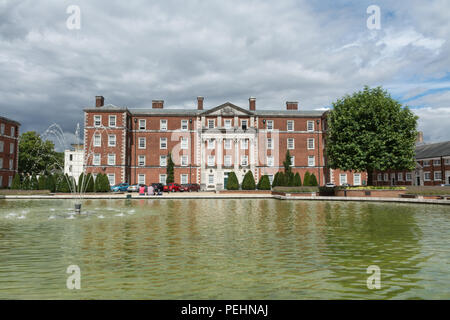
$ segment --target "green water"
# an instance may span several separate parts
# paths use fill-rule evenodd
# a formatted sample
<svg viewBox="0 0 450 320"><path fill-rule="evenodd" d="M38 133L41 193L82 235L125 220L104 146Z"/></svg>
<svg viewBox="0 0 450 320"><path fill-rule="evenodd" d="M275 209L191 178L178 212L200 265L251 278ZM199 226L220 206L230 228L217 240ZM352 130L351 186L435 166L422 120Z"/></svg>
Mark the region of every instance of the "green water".
<svg viewBox="0 0 450 320"><path fill-rule="evenodd" d="M73 202L64 200L0 200L0 299L27 299L412 299L450 299L450 206L343 202L257 200L164 200L140 200L85 201L82 215L72 216ZM66 270L69 265L79 265L81 272L81 290L69 290L66 286L67 275ZM371 264L381 268L381 289L368 290L366 269Z"/></svg>

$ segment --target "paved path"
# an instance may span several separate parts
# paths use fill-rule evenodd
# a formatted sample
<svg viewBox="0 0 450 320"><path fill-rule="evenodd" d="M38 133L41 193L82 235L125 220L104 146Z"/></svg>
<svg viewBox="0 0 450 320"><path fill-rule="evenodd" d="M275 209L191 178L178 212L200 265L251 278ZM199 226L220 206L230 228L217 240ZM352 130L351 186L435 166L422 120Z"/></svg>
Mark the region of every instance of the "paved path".
<svg viewBox="0 0 450 320"><path fill-rule="evenodd" d="M347 197L325 196L287 196L275 195L264 193L260 194L256 193L251 193L247 194L243 193L238 193L234 194L230 193L200 192L193 193L165 193L161 196L140 196L135 193L131 194L121 193L93 194L88 194L83 196L83 199L127 199L127 196L131 196L131 199L216 199L266 199L289 200L325 201L350 201L375 202L415 203L426 204L437 204L450 205L450 200L421 199L415 198L392 198L370 197ZM22 199L78 199L77 196L66 194L56 194L54 195L10 195L0 196L0 199L17 200Z"/></svg>

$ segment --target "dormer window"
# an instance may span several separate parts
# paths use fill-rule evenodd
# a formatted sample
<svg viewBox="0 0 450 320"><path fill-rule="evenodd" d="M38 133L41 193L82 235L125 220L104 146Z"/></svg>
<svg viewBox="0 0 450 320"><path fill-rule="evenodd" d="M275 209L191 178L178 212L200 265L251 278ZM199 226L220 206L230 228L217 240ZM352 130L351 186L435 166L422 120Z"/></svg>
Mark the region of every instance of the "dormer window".
<svg viewBox="0 0 450 320"><path fill-rule="evenodd" d="M247 120L242 120L241 123L242 130L247 130Z"/></svg>
<svg viewBox="0 0 450 320"><path fill-rule="evenodd" d="M215 127L215 123L214 119L209 119L208 122L208 127L209 129L213 129Z"/></svg>

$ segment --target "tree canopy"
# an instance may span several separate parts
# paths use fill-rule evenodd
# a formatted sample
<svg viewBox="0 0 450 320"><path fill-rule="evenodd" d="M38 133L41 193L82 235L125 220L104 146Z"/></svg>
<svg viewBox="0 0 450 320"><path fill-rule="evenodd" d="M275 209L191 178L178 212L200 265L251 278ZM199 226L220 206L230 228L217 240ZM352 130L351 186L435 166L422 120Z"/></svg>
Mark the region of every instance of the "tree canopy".
<svg viewBox="0 0 450 320"><path fill-rule="evenodd" d="M20 173L35 174L40 174L54 170L61 170L64 166L64 153L56 152L54 148L54 143L48 140L43 141L38 133L34 131L28 131L21 134L19 141L19 164L18 168Z"/></svg>
<svg viewBox="0 0 450 320"><path fill-rule="evenodd" d="M407 106L404 107L390 96L388 92L379 87L373 88L366 86L363 90L339 99L333 103L333 107L328 116L328 122L326 152L328 160L328 166L333 169L360 171L368 171L368 185L372 184L373 170L385 170L389 169L400 170L412 170L415 166L414 158L417 133L417 117L411 112Z"/></svg>

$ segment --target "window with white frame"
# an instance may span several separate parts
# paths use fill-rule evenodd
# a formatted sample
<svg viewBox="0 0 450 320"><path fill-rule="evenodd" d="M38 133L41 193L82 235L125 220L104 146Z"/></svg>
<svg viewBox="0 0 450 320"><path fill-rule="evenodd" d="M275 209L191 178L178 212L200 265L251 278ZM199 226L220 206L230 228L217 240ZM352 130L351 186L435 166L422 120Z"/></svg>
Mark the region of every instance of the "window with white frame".
<svg viewBox="0 0 450 320"><path fill-rule="evenodd" d="M382 174L380 173L378 173L377 177L377 181L382 181Z"/></svg>
<svg viewBox="0 0 450 320"><path fill-rule="evenodd" d="M440 171L435 171L434 174L434 180L437 181L442 180L442 172Z"/></svg>
<svg viewBox="0 0 450 320"><path fill-rule="evenodd" d="M165 174L160 174L159 177L159 183L160 183L164 185L166 185L166 181L167 175Z"/></svg>
<svg viewBox="0 0 450 320"><path fill-rule="evenodd" d="M188 138L184 137L181 137L181 149L188 149Z"/></svg>
<svg viewBox="0 0 450 320"><path fill-rule="evenodd" d="M139 130L146 130L146 119L139 119Z"/></svg>
<svg viewBox="0 0 450 320"><path fill-rule="evenodd" d="M181 130L184 131L188 131L188 120L181 120Z"/></svg>
<svg viewBox="0 0 450 320"><path fill-rule="evenodd" d="M215 139L208 139L207 142L207 149L215 149Z"/></svg>
<svg viewBox="0 0 450 320"><path fill-rule="evenodd" d="M440 166L441 164L441 160L440 159L436 159L434 160L433 161L433 166Z"/></svg>
<svg viewBox="0 0 450 320"><path fill-rule="evenodd" d="M116 145L116 135L108 135L108 146L111 147L115 147Z"/></svg>
<svg viewBox="0 0 450 320"><path fill-rule="evenodd" d="M232 140L230 139L224 139L224 149L229 150L231 149L231 144Z"/></svg>
<svg viewBox="0 0 450 320"><path fill-rule="evenodd" d="M430 181L431 179L431 173L429 172L424 172L424 180L426 181Z"/></svg>
<svg viewBox="0 0 450 320"><path fill-rule="evenodd" d="M0 158L0 169L3 169L3 158ZM1 184L0 186L1 188Z"/></svg>
<svg viewBox="0 0 450 320"><path fill-rule="evenodd" d="M308 156L308 166L315 166L315 156Z"/></svg>
<svg viewBox="0 0 450 320"><path fill-rule="evenodd" d="M224 158L224 166L227 167L231 167L232 165L232 156L230 155L225 155Z"/></svg>
<svg viewBox="0 0 450 320"><path fill-rule="evenodd" d="M0 141L0 152L4 152L4 141Z"/></svg>
<svg viewBox="0 0 450 320"><path fill-rule="evenodd" d="M313 150L315 147L315 139L313 138L308 138L307 143L307 149L309 150Z"/></svg>
<svg viewBox="0 0 450 320"><path fill-rule="evenodd" d="M214 183L214 176L215 175L212 174L208 175L208 183L209 185L213 185Z"/></svg>
<svg viewBox="0 0 450 320"><path fill-rule="evenodd" d="M5 124L1 123L3 124L0 124L0 132L3 136L5 133Z"/></svg>
<svg viewBox="0 0 450 320"><path fill-rule="evenodd" d="M294 131L294 121L292 120L287 120L287 131Z"/></svg>
<svg viewBox="0 0 450 320"><path fill-rule="evenodd" d="M267 149L273 149L274 145L273 147L273 139L271 138L267 138Z"/></svg>
<svg viewBox="0 0 450 320"><path fill-rule="evenodd" d="M232 119L224 119L224 127L227 129L231 129L232 125Z"/></svg>
<svg viewBox="0 0 450 320"><path fill-rule="evenodd" d="M241 166L248 166L248 156L246 155L242 155L241 158Z"/></svg>
<svg viewBox="0 0 450 320"><path fill-rule="evenodd" d="M13 161L11 158L9 161L9 169L12 170L13 168Z"/></svg>
<svg viewBox="0 0 450 320"><path fill-rule="evenodd" d="M166 131L168 127L168 123L166 119L161 119L160 122L160 130L162 131Z"/></svg>
<svg viewBox="0 0 450 320"><path fill-rule="evenodd" d="M4 186L3 185L3 176L0 176L0 187Z"/></svg>
<svg viewBox="0 0 450 320"><path fill-rule="evenodd" d="M403 181L403 173L398 173L398 181Z"/></svg>
<svg viewBox="0 0 450 320"><path fill-rule="evenodd" d="M266 123L266 128L268 131L272 131L273 129L273 120L267 120Z"/></svg>
<svg viewBox="0 0 450 320"><path fill-rule="evenodd" d="M213 119L208 119L208 127L209 129L213 129L215 126L215 120Z"/></svg>
<svg viewBox="0 0 450 320"><path fill-rule="evenodd" d="M101 117L102 119L101 115L95 115L94 118L94 126L96 127L100 127L101 125Z"/></svg>
<svg viewBox="0 0 450 320"><path fill-rule="evenodd" d="M12 185L13 176L9 176L8 181L8 187L11 187Z"/></svg>
<svg viewBox="0 0 450 320"><path fill-rule="evenodd" d="M274 166L274 157L272 156L267 156L266 163L267 161L267 166L271 167Z"/></svg>
<svg viewBox="0 0 450 320"><path fill-rule="evenodd" d="M353 185L357 186L361 185L361 174L357 173L356 172L353 176Z"/></svg>
<svg viewBox="0 0 450 320"><path fill-rule="evenodd" d="M167 149L167 138L160 138L160 149Z"/></svg>
<svg viewBox="0 0 450 320"><path fill-rule="evenodd" d="M188 164L188 155L182 155L181 158L181 166L187 166Z"/></svg>
<svg viewBox="0 0 450 320"><path fill-rule="evenodd" d="M116 116L114 115L110 115L109 118L109 127L116 127Z"/></svg>
<svg viewBox="0 0 450 320"><path fill-rule="evenodd" d="M307 131L312 132L310 131L314 131L314 121L307 121Z"/></svg>
<svg viewBox="0 0 450 320"><path fill-rule="evenodd" d="M247 139L241 139L240 141L241 145L241 149L244 150L248 149L248 144L249 140Z"/></svg>
<svg viewBox="0 0 450 320"><path fill-rule="evenodd" d="M166 167L167 165L167 156L165 155L160 155L160 166L162 167Z"/></svg>
<svg viewBox="0 0 450 320"><path fill-rule="evenodd" d="M14 143L10 143L10 154L13 154L14 152Z"/></svg>
<svg viewBox="0 0 450 320"><path fill-rule="evenodd" d="M138 158L138 166L145 166L146 159L145 155L139 155Z"/></svg>
<svg viewBox="0 0 450 320"><path fill-rule="evenodd" d="M115 174L108 174L107 177L108 175L108 179L111 186L115 185Z"/></svg>
<svg viewBox="0 0 450 320"><path fill-rule="evenodd" d="M410 173L406 173L406 181L412 181L412 174Z"/></svg>
<svg viewBox="0 0 450 320"><path fill-rule="evenodd" d="M291 156L290 161L291 159L291 166L290 164L291 167L295 166L295 156Z"/></svg>
<svg viewBox="0 0 450 320"><path fill-rule="evenodd" d="M144 137L139 137L138 140L138 148L141 149L145 149L146 147L146 138Z"/></svg>
<svg viewBox="0 0 450 320"><path fill-rule="evenodd" d="M101 163L101 155L98 153L97 153L93 155L93 165L100 165Z"/></svg>
<svg viewBox="0 0 450 320"><path fill-rule="evenodd" d="M444 163L446 164L444 165L450 165L450 158L446 158Z"/></svg>
<svg viewBox="0 0 450 320"><path fill-rule="evenodd" d="M347 174L343 173L341 173L339 177L340 185L341 185L345 183L347 183Z"/></svg>
<svg viewBox="0 0 450 320"><path fill-rule="evenodd" d="M188 184L188 175L186 174L181 174L180 176L180 180L181 184Z"/></svg>
<svg viewBox="0 0 450 320"><path fill-rule="evenodd" d="M116 161L116 154L108 154L108 165L115 165Z"/></svg>
<svg viewBox="0 0 450 320"><path fill-rule="evenodd" d="M423 162L423 166L426 167L430 166L430 160L424 160Z"/></svg>
<svg viewBox="0 0 450 320"><path fill-rule="evenodd" d="M138 177L138 184L145 184L145 174L139 174Z"/></svg>
<svg viewBox="0 0 450 320"><path fill-rule="evenodd" d="M384 173L384 181L388 181L389 180L388 173Z"/></svg>
<svg viewBox="0 0 450 320"><path fill-rule="evenodd" d="M294 138L288 138L287 141L287 149L291 150L294 149Z"/></svg>
<svg viewBox="0 0 450 320"><path fill-rule="evenodd" d="M208 155L208 159L207 162L208 166L214 166L215 164L215 156L211 155Z"/></svg>
<svg viewBox="0 0 450 320"><path fill-rule="evenodd" d="M15 135L15 127L11 127L11 137L14 137Z"/></svg>
<svg viewBox="0 0 450 320"><path fill-rule="evenodd" d="M241 127L243 130L247 130L248 126L248 121L244 119L242 119L241 122Z"/></svg>

